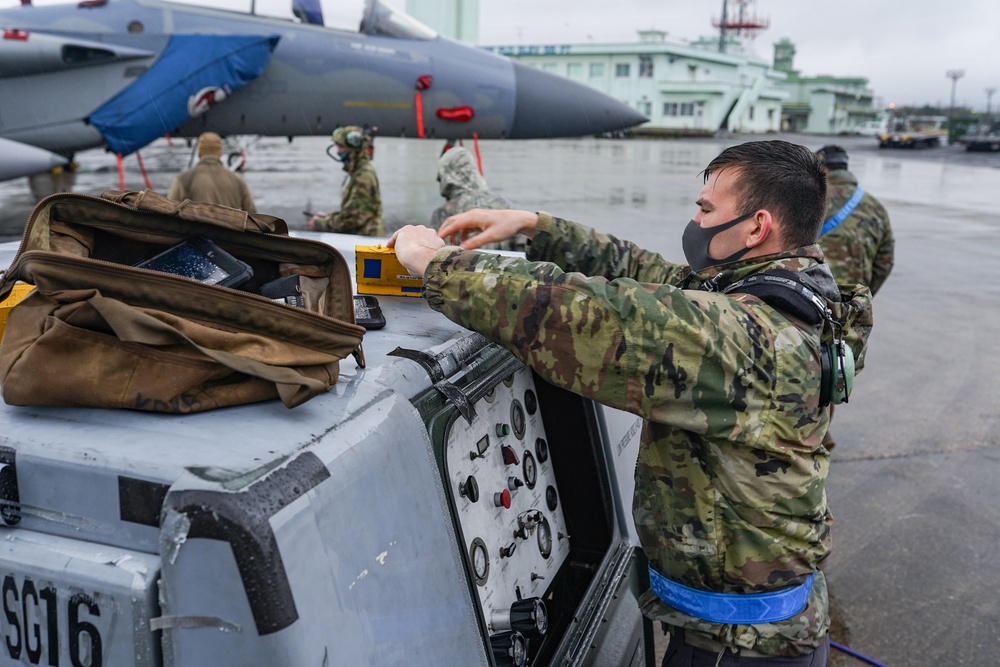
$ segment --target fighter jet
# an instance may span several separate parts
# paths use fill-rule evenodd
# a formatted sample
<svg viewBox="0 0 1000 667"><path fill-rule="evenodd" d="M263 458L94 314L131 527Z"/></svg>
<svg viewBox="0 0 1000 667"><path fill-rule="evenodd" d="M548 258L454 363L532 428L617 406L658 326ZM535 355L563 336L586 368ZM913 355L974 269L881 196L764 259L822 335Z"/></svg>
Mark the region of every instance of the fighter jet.
<svg viewBox="0 0 1000 667"><path fill-rule="evenodd" d="M622 130L649 120L632 108L589 87L441 37L418 21L379 0L355 0L360 18L354 31L324 25L318 0L294 1L294 20L152 0L84 0L75 4L38 7L26 4L0 11L0 138L70 159L76 151L103 146L125 156L163 135L190 137L208 129L226 135L296 136L327 135L341 125L376 126L382 136L522 139L579 136ZM23 161L24 151L0 151L0 180L39 171L38 160Z"/></svg>

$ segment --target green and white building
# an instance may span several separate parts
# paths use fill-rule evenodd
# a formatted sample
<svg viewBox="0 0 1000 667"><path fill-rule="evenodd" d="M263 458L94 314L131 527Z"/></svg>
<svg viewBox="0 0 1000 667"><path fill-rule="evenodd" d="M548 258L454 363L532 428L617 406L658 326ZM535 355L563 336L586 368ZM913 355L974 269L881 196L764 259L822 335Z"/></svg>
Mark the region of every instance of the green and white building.
<svg viewBox="0 0 1000 667"><path fill-rule="evenodd" d="M737 132L775 132L781 129L781 106L790 94L780 87L787 77L758 57L741 53L738 40L730 40L726 53L719 53L706 41L684 45L667 41L665 31L639 31L639 42L612 44L564 44L483 47L488 50L591 86L622 101L651 119L641 130L691 134L711 134L721 130Z"/></svg>
<svg viewBox="0 0 1000 667"><path fill-rule="evenodd" d="M784 38L774 45L774 67L788 76L782 86L789 94L782 107L782 130L807 133L829 134L854 133L864 126L869 126L880 118L882 112L874 106L875 98L873 91L868 88L868 79L859 77L838 77L830 75L803 76L792 67L796 48L790 40Z"/></svg>

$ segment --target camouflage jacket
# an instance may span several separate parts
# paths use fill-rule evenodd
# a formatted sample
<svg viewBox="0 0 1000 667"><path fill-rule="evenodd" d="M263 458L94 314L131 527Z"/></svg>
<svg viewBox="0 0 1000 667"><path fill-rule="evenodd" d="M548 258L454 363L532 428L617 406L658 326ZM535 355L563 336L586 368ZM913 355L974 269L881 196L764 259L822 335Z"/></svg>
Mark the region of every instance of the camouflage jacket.
<svg viewBox="0 0 1000 667"><path fill-rule="evenodd" d="M373 236L384 236L383 213L378 177L368 157L361 151L354 151L349 162L344 164L344 170L348 172L347 182L343 190L340 210L319 219L315 224L315 230Z"/></svg>
<svg viewBox="0 0 1000 667"><path fill-rule="evenodd" d="M726 295L701 289L711 279L717 289L758 271L779 268L805 272L811 283L831 301L838 296L818 245L707 269L698 274L634 245L541 213L528 258L549 260L537 262L447 247L436 253L425 275L425 297L433 308L510 349L550 383L645 418L637 467L633 514L642 545L653 567L672 579L698 589L720 592L766 592L798 584L817 573L807 608L789 620L773 624L725 625L702 621L672 609L647 591L640 602L646 615L714 638L731 647L752 649L768 655L795 655L816 647L829 626L825 578L817 566L829 553L831 518L824 493L830 454L820 445L831 413L818 407L820 376L820 331L745 294ZM860 364L871 323L870 292L860 285L844 304L832 304L836 316L844 322Z"/></svg>
<svg viewBox="0 0 1000 667"><path fill-rule="evenodd" d="M893 268L894 262L894 241L888 214L879 201L866 192L860 203L842 223L818 240L838 283L842 285L864 284L868 286L873 294L877 292ZM854 193L858 185L856 177L846 169L831 170L828 175L827 220L835 215Z"/></svg>
<svg viewBox="0 0 1000 667"><path fill-rule="evenodd" d="M491 191L468 150L459 146L449 150L439 159L437 176L440 194L448 201L433 212L431 218L431 226L436 229L450 216L477 208L488 209L507 209L511 206L507 200Z"/></svg>
<svg viewBox="0 0 1000 667"><path fill-rule="evenodd" d="M250 213L256 213L254 201L244 180L224 166L219 158L205 156L195 166L182 172L175 177L168 192L168 197L177 201L188 199L192 201L214 203L244 210Z"/></svg>

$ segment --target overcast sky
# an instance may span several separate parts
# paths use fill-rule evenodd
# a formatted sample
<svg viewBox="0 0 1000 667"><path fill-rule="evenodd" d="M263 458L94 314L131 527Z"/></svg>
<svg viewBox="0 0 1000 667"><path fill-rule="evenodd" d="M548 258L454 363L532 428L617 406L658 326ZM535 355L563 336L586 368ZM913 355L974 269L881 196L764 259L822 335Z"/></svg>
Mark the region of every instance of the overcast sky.
<svg viewBox="0 0 1000 667"><path fill-rule="evenodd" d="M796 44L795 68L807 76L824 74L866 77L881 103L950 105L953 81L945 74L949 70L965 70L955 87L957 104L986 110L987 88L1000 86L1000 0L839 0L830 3L817 0L757 0L748 4L748 10L771 24L754 39L753 51L770 62L774 43L786 36ZM719 33L710 23L721 16L722 0L480 0L480 42L487 45L603 43L636 41L636 30L655 28L668 32L667 40L681 42ZM290 15L291 0L255 0L258 12ZM190 3L248 10L251 0L185 0ZM333 16L335 5L359 5L363 0L321 0L328 18ZM992 110L1000 110L1000 90L991 101ZM34 0L36 5L57 4L59 0ZM406 0L387 0L396 7L405 8ZM738 10L737 0L729 0L730 15ZM19 4L13 0L0 0L0 6L7 7Z"/></svg>

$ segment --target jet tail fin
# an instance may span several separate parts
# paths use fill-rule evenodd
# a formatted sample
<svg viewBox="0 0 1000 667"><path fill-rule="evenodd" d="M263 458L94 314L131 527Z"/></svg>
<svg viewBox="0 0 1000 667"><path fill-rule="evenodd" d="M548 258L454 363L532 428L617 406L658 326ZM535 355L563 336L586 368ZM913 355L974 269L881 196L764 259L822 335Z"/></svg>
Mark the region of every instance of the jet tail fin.
<svg viewBox="0 0 1000 667"><path fill-rule="evenodd" d="M319 0L292 0L292 9L293 15L305 23L323 26L324 24L323 15Z"/></svg>

